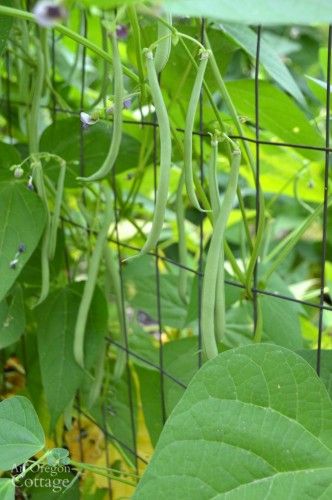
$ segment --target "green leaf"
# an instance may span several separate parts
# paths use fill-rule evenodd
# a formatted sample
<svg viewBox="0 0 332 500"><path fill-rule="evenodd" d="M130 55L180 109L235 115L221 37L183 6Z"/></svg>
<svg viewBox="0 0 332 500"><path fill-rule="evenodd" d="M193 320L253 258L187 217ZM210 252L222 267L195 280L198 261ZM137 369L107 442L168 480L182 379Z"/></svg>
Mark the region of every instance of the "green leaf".
<svg viewBox="0 0 332 500"><path fill-rule="evenodd" d="M322 137L318 130L308 120L306 116L289 97L269 83L264 81L260 81L259 86L259 106L260 126L275 135L277 140L281 140L293 144L299 144L324 147L324 142ZM255 93L253 80L242 80L227 83L227 88L239 114L253 122L255 121ZM300 149L295 149L298 153L311 160L321 160L323 157L321 152Z"/></svg>
<svg viewBox="0 0 332 500"><path fill-rule="evenodd" d="M175 15L189 17L207 17L224 21L245 24L260 25L283 25L302 24L304 25L322 23L332 23L332 3L328 0L298 0L280 0L276 2L273 0L240 0L207 0L203 1L181 0L164 0L164 4L166 9L171 11Z"/></svg>
<svg viewBox="0 0 332 500"><path fill-rule="evenodd" d="M75 324L82 293L82 283L76 283L50 295L36 310L36 316L38 323L38 348L42 380L51 417L51 428L55 425L56 421L75 395L84 377L84 372L76 362L74 358L73 347ZM101 292L97 290L92 301L85 337L86 367L90 369L99 353L107 330L107 311L104 299Z"/></svg>
<svg viewBox="0 0 332 500"><path fill-rule="evenodd" d="M128 290L129 301L132 306L147 313L157 321L158 317L157 291L156 290L155 279L156 273L154 265L154 259L148 256L129 262L125 269L125 279ZM166 325L176 327L183 325L186 319L187 313L187 309L185 305L181 300L178 293L178 277L172 274L160 273L160 303L162 311L162 322Z"/></svg>
<svg viewBox="0 0 332 500"><path fill-rule="evenodd" d="M25 462L43 448L45 444L45 436L37 415L31 403L27 398L20 396L15 396L5 400L0 403L0 470L8 470L16 466Z"/></svg>
<svg viewBox="0 0 332 500"><path fill-rule="evenodd" d="M299 356L283 348L262 344L243 347L225 352L203 366L193 379L184 395L165 425L154 455L134 495L134 499L163 499L196 500L215 498L247 499L274 498L330 498L332 489L332 403L323 384L308 364Z"/></svg>
<svg viewBox="0 0 332 500"><path fill-rule="evenodd" d="M46 215L44 206L37 194L30 191L23 185L17 182L9 184L0 184L0 267L1 271L0 290L0 301L2 300L17 278L36 247L42 234L46 219ZM26 249L24 253L20 254L17 265L15 269L10 268L11 261L15 258L18 248L21 243L25 244Z"/></svg>
<svg viewBox="0 0 332 500"><path fill-rule="evenodd" d="M25 312L24 308L23 295L21 287L17 286L14 291L11 297L8 297L0 303L0 350L14 343L19 339L23 332L25 327Z"/></svg>
<svg viewBox="0 0 332 500"><path fill-rule="evenodd" d="M68 163L65 183L67 187L78 187L76 177L80 175L80 167L78 159L80 158L80 140L82 124L78 118L73 117L68 119L58 120L47 128L42 135L40 141L40 150L56 154L65 159ZM108 153L111 139L112 127L102 122L99 122L83 131L83 136L84 144L83 151L85 175L88 176L95 172L100 167ZM123 172L137 166L137 159L139 155L140 147L139 141L127 134L123 134L120 152L115 164L115 168L117 173ZM58 175L58 164L50 162L46 172L54 182Z"/></svg>
<svg viewBox="0 0 332 500"><path fill-rule="evenodd" d="M260 62L267 72L277 83L297 100L300 104L305 105L305 101L302 93L288 69L273 47L267 42L263 36L261 40L260 51ZM223 23L221 27L225 32L251 56L255 58L256 54L257 36L255 32L251 28L238 24L229 24Z"/></svg>
<svg viewBox="0 0 332 500"><path fill-rule="evenodd" d="M15 486L12 479L10 479L0 478L0 498L3 500L15 500Z"/></svg>
<svg viewBox="0 0 332 500"><path fill-rule="evenodd" d="M18 151L15 147L11 145L6 143L0 142L0 181L7 181L13 179L13 173L10 169L11 166L20 164L22 160L20 155Z"/></svg>

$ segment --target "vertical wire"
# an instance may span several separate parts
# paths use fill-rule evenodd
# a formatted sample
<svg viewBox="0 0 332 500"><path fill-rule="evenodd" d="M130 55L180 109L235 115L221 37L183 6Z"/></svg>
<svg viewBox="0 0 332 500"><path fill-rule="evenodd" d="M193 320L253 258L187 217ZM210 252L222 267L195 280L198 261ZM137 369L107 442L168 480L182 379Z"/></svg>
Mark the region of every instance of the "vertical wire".
<svg viewBox="0 0 332 500"><path fill-rule="evenodd" d="M323 227L322 248L321 261L320 284L320 301L319 303L320 307L319 311L318 332L317 358L316 369L318 375L320 375L321 365L321 349L323 325L323 311L324 299L325 277L325 265L327 254L327 235L328 213L328 192L329 170L329 164L330 154L328 149L330 146L330 96L331 74L331 63L332 41L332 27L330 24L328 35L328 46L327 69L326 109L325 136L325 155L324 178L324 193L323 216Z"/></svg>
<svg viewBox="0 0 332 500"><path fill-rule="evenodd" d="M158 245L157 243L155 250L155 276L156 282L157 304L157 318L159 334L158 333L159 349L159 375L160 389L161 411L162 423L164 426L166 419L165 389L164 386L164 357L162 335L162 315L161 298L160 275L159 266ZM157 134L157 126L153 126L153 159L154 181L154 204L156 204L158 179L157 172L158 159ZM157 118L154 112L154 122L156 125ZM161 81L161 76L159 73L159 85Z"/></svg>
<svg viewBox="0 0 332 500"><path fill-rule="evenodd" d="M86 53L86 47L83 47L82 53L81 66L81 80L80 103L80 111L82 111L84 106L85 80ZM80 123L79 148L79 160L80 176L84 177L84 142L83 129ZM83 463L84 457L82 441L81 409L80 399L80 395L78 392L77 397L78 421L80 454L81 456L80 458ZM82 28L83 36L86 37L88 29L87 22L87 18L85 9L82 14L82 20L83 24ZM83 192L83 203L85 203L84 190Z"/></svg>
<svg viewBox="0 0 332 500"><path fill-rule="evenodd" d="M202 296L203 274L203 236L204 238L203 229L203 220L201 217L199 228L199 252L198 273L199 271L198 280L198 368L200 368L202 364L202 329L201 318ZM204 114L203 112L204 100L203 87L200 92L199 103L199 123L200 153L199 157L200 179L202 186L204 181L204 173L203 169L204 165L204 147L203 124L203 118ZM205 21L203 17L201 21L200 37L200 41L204 46Z"/></svg>
<svg viewBox="0 0 332 500"><path fill-rule="evenodd" d="M255 184L255 234L257 235L260 213L260 200L259 196L260 184L260 147L259 140L260 136L259 129L260 126L259 121L259 72L260 56L261 34L261 26L257 26L256 58L255 71L255 143L256 161ZM254 333L256 330L258 319L258 296L257 292L258 272L258 260L256 260L253 277L253 313Z"/></svg>

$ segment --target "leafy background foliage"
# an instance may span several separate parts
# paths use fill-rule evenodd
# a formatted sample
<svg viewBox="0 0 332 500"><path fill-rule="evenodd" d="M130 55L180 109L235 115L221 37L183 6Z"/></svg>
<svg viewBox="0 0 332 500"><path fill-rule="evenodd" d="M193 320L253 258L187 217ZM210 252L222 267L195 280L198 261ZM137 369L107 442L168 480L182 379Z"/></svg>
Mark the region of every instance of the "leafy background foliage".
<svg viewBox="0 0 332 500"><path fill-rule="evenodd" d="M270 143L260 145L261 188L264 194L266 224L259 262L258 287L274 294L259 295L262 329L262 345L253 345L253 298L240 285L230 263L226 258L226 334L218 347L222 355L199 370L201 353L199 295L201 280L195 272L187 271L187 296L179 295L179 229L177 221L177 192L183 164L183 126L196 71L179 41L173 45L169 61L162 73L161 85L170 120L178 131L173 141L171 177L166 215L158 249L160 259L150 255L123 262L119 273L119 260L136 255L149 233L154 212L154 148L158 156L152 125L140 126L141 118L151 124L155 116L141 99L139 86L126 75L124 82L126 93L132 95L130 108L123 111L124 132L113 175L103 182L117 195L117 206L108 235L111 271L104 254L89 312L84 341L85 368L75 362L73 350L75 325L87 273L104 212L103 193L98 182L87 188L77 181L78 174L91 175L104 163L112 133L112 119L103 108L111 105L113 69L91 50L85 52L68 38L56 35L53 74L51 32L46 46L51 82L45 79L38 114L37 135L46 189L48 211L36 191L27 188L31 174L29 122L40 33L34 25L0 15L1 92L0 129L0 330L2 402L0 406L0 444L12 453L0 454L0 468L5 471L37 454L46 445L67 447L72 458L101 466L109 465L124 479L125 473L142 474L153 453L153 459L137 489L135 498L209 498L227 493L229 498L263 498L268 487L276 498L292 488L300 495L331 496L331 325L331 311L324 310L320 381L315 375L317 352L318 308L279 298L275 295L320 304L320 271L324 175L325 113L327 78L327 28L316 24L332 22L332 6L327 0L269 2L247 2L164 0L165 9L175 13L174 24L179 31L195 38L200 38L200 15L207 17L207 33L221 73L246 137L255 139L255 70L256 29L247 25L263 24L259 74L260 139ZM68 28L83 33L82 4L86 9L89 41L100 47L105 41L105 25L101 24L103 8L111 21L117 6L120 24L130 25L126 7L137 2L84 0L69 3ZM208 215L196 211L182 193L188 269L203 270L213 230ZM50 263L50 290L47 299L37 306L42 278L41 257L48 216L54 212L60 157L67 163L55 256ZM194 169L198 175L201 158L206 179L211 155L210 134L220 125L205 91L203 98L203 139L193 136ZM241 269L245 269L251 256L240 206L236 201L226 227L226 239ZM250 234L254 235L256 191L254 178L243 153L239 182ZM77 481L63 498L107 498L108 480L89 471L79 485ZM239 135L210 66L204 78L228 135ZM120 43L121 60L126 67L138 74L137 45L132 26ZM137 6L143 48L157 39L157 21L141 5ZM218 186L223 195L229 176L227 148L220 143L217 167ZM332 279L331 243L328 238L324 303L330 306ZM13 499L14 487L7 471L0 479L0 498ZM83 130L79 117L80 109L102 116L97 123ZM112 480L114 499L132 495L135 488ZM292 244L270 276L266 277L288 240ZM21 243L25 245L14 270L10 265ZM32 499L45 499L45 490L29 490ZM14 168L24 160L22 178L14 177ZM314 147L305 148L272 144L281 142ZM331 229L330 207L328 211L328 235ZM250 152L255 155L255 143L249 143ZM101 429L108 431L106 445ZM319 212L306 224L314 209ZM196 46L188 44L196 58ZM14 6L14 2L7 0L2 5ZM194 129L200 126L197 112Z"/></svg>

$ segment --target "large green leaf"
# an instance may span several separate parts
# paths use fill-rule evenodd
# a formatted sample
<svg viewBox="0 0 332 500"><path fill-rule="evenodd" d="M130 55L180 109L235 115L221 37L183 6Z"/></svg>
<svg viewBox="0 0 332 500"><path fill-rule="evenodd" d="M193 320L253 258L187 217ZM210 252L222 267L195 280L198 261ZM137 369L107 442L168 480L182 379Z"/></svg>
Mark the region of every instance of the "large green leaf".
<svg viewBox="0 0 332 500"><path fill-rule="evenodd" d="M259 85L259 116L261 128L266 130L275 135L275 139L284 141L288 143L308 145L324 147L324 140L317 128L312 125L305 114L299 109L292 99L268 82L261 81ZM239 114L253 122L255 121L255 82L252 80L240 80L226 83L228 90ZM305 157L312 160L323 158L322 153L316 151L297 149L297 151Z"/></svg>
<svg viewBox="0 0 332 500"><path fill-rule="evenodd" d="M15 498L15 485L11 479L0 478L0 498L3 500L14 500Z"/></svg>
<svg viewBox="0 0 332 500"><path fill-rule="evenodd" d="M31 403L27 398L20 396L15 396L5 400L0 403L0 470L8 470L18 465L23 463L43 448L45 443L45 436L37 415Z"/></svg>
<svg viewBox="0 0 332 500"><path fill-rule="evenodd" d="M328 23L332 22L332 3L328 0L298 0L280 0L276 2L273 0L244 0L206 0L202 1L182 0L164 0L165 7L177 16L183 16L208 17L225 21L240 23L245 24L261 25L304 24Z"/></svg>
<svg viewBox="0 0 332 500"><path fill-rule="evenodd" d="M262 37L260 49L260 62L262 65L273 79L299 102L305 104L304 98L302 93L288 69L274 48ZM222 26L223 30L252 57L256 56L257 35L251 28L236 24L230 24L224 23Z"/></svg>
<svg viewBox="0 0 332 500"><path fill-rule="evenodd" d="M23 332L25 327L25 312L24 308L23 295L21 287L17 286L12 295L0 303L0 349L8 346L14 343L19 339Z"/></svg>
<svg viewBox="0 0 332 500"><path fill-rule="evenodd" d="M246 499L281 498L295 499L306 498L331 498L332 489L332 405L326 389L313 370L301 357L286 349L266 344L243 347L225 352L203 366L193 379L183 397L173 412L165 426L153 457L138 487L134 498L147 500L158 498L162 499L197 500L216 498Z"/></svg>
<svg viewBox="0 0 332 500"><path fill-rule="evenodd" d="M79 118L66 118L68 119L58 120L47 128L42 135L40 142L40 150L56 154L64 158L67 162L66 186L71 187L78 187L76 177L80 175L80 167L78 159L80 156L81 124ZM112 128L103 122L99 122L83 131L83 141L84 171L86 176L90 175L96 171L101 165L107 155L110 145ZM115 168L117 173L136 167L140 148L140 143L128 134L123 134L119 155L115 164ZM55 180L58 175L58 164L52 165L51 161L47 171L50 177Z"/></svg>
<svg viewBox="0 0 332 500"><path fill-rule="evenodd" d="M51 427L55 424L60 415L73 398L83 379L84 373L74 359L73 346L75 324L82 293L82 283L77 283L52 294L36 309L38 324L38 347L42 380L51 416ZM102 346L107 329L107 311L105 301L101 292L97 290L92 302L85 335L86 368L91 368Z"/></svg>
<svg viewBox="0 0 332 500"><path fill-rule="evenodd" d="M35 249L41 237L46 219L46 215L44 206L37 194L30 191L23 185L17 182L7 184L0 184L0 267L1 271L0 290L0 301L2 300L19 275L22 269ZM19 260L15 269L10 268L10 263L15 257L20 244L25 244L25 251L19 256Z"/></svg>

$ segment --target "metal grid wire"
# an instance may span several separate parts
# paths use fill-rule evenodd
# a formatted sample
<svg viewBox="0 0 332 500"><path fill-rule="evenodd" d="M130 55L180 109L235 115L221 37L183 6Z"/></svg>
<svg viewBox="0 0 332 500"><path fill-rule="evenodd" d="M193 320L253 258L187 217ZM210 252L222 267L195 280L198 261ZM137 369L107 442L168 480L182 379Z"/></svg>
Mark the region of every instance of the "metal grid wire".
<svg viewBox="0 0 332 500"><path fill-rule="evenodd" d="M80 447L81 461L84 461L82 441L84 434L81 421L82 416L100 427L105 437L106 444L115 441L131 454L138 474L140 463L147 464L137 447L132 384L130 373L130 359L134 358L145 364L158 370L160 378L160 399L162 424L166 419L165 388L165 379L182 388L186 388L186 384L168 372L164 366L164 356L162 336L163 319L162 314L160 271L159 261L163 261L177 268L185 269L198 279L197 303L198 307L198 337L197 362L199 368L202 363L202 337L200 312L202 290L204 242L203 223L201 219L199 230L199 256L197 269L190 268L160 253L157 246L154 252L148 252L155 260L155 286L157 301L156 321L158 325L159 363L155 364L129 348L128 328L126 313L125 282L123 270L123 251L128 250L140 251L141 249L120 240L119 225L121 218L116 181L116 171L114 168L111 181L114 194L115 236L108 239L115 245L117 250L120 280L124 330L124 345L110 337L106 339L107 345L113 345L124 352L126 357L127 387L131 419L132 447L121 441L107 429L108 412L106 406L103 409L103 426L94 421L81 407L79 396L77 398L75 407L78 413L78 424L80 435ZM256 234L261 207L258 194L260 183L260 146L265 145L273 147L287 147L325 152L324 170L323 215L320 272L319 303L294 298L272 290L261 290L258 285L258 262L255 267L252 290L253 296L253 314L254 326L257 321L257 301L259 295L264 295L280 301L289 301L318 310L317 352L316 367L318 375L321 370L321 359L323 320L324 311L332 311L332 307L324 302L325 272L325 263L327 259L328 193L329 160L332 149L330 145L330 91L326 92L325 148L314 145L269 141L260 138L260 82L259 78L260 60L260 51L263 27L259 26L255 29L257 34L254 90L255 112L255 138L237 135L230 135L231 139L255 144L255 161L256 165L255 180L255 207L256 211L255 224ZM86 48L81 46L80 53L82 68L81 77L80 110L66 110L58 106L53 96L51 105L45 105L55 122L60 114L79 116L80 111L84 111L84 101L86 82ZM8 51L5 55L5 64L7 75L7 83L2 100L6 110L8 136L12 138L12 112L18 106L28 106L28 104L12 100L10 82L10 56ZM158 154L158 124L156 118L147 121L142 114L140 120L124 119L124 123L135 125L139 127L149 127L153 129L153 151L154 197L156 199ZM204 149L204 139L210 135L204 130L204 95L202 90L199 103L199 129L193 132L199 137L199 158L200 178L203 183ZM332 26L328 28L327 89L330 89L331 75ZM54 86L56 73L55 50L57 41L54 32L52 32L51 44L52 82ZM81 130L80 137L80 175L85 176L84 148L84 136ZM94 235L93 230L84 227L62 216L63 225L71 224ZM88 36L88 16L83 12L82 35ZM244 289L242 284L226 278L225 283L231 286ZM200 41L204 46L204 36L205 20L201 19ZM112 499L112 485L109 479L109 494ZM109 466L110 460L107 445L106 461ZM184 133L183 128L176 128L177 132ZM68 266L68 278L70 281L70 271ZM162 87L162 75L160 75L160 82Z"/></svg>

